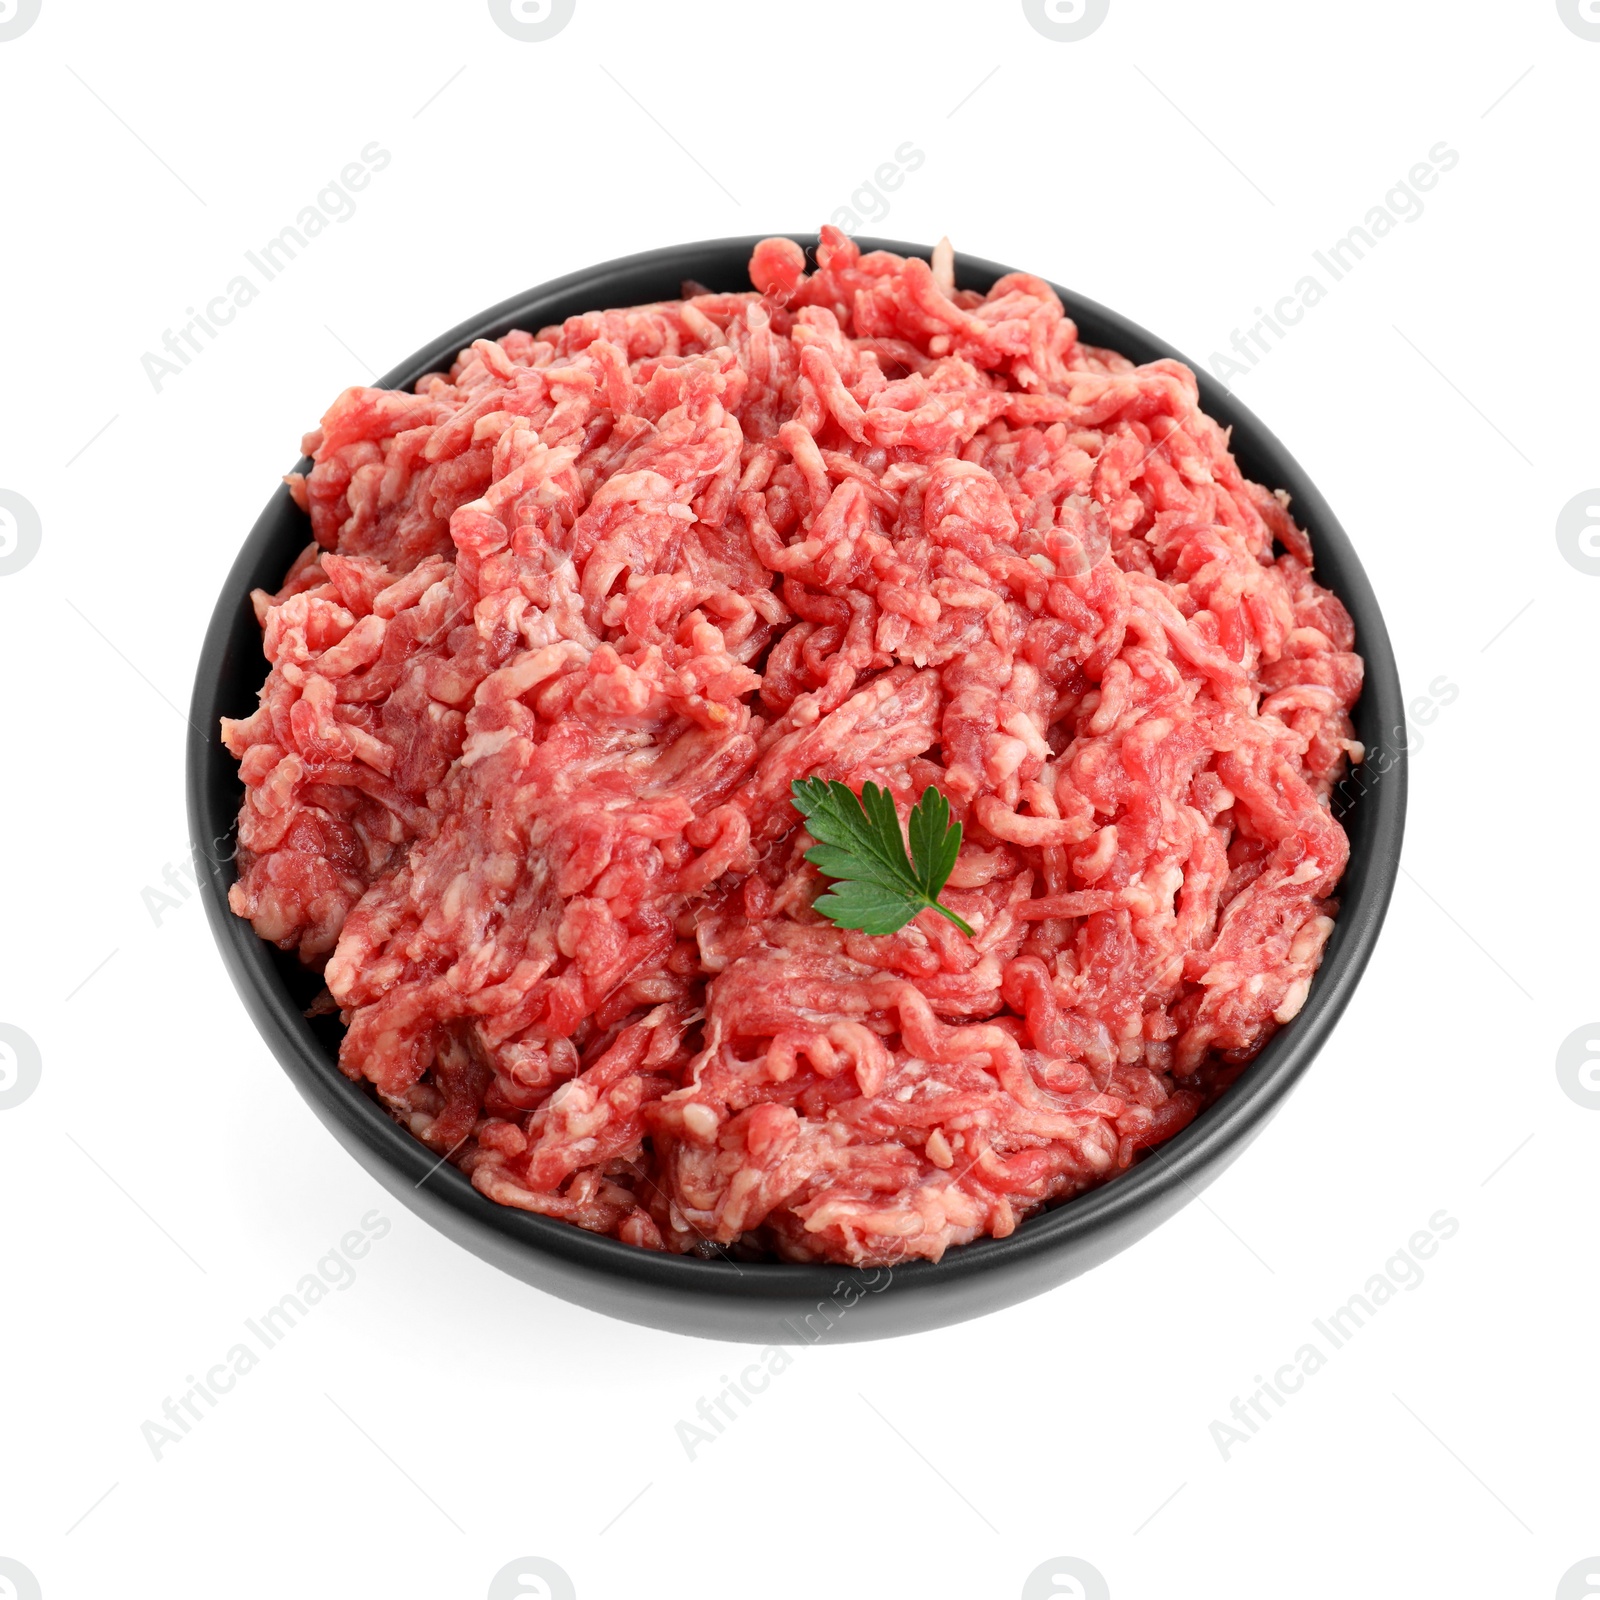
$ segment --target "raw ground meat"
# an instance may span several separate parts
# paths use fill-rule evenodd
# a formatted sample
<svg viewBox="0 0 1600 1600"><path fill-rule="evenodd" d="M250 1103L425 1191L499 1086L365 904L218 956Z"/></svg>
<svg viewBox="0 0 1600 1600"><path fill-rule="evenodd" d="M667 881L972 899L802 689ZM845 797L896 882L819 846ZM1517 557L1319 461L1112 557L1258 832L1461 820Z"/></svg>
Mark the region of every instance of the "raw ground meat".
<svg viewBox="0 0 1600 1600"><path fill-rule="evenodd" d="M319 968L346 1024L340 1066L492 1199L651 1248L870 1264L940 1253L1109 1179L1188 1123L1300 1008L1328 937L1348 843L1327 802L1347 756L1362 670L1345 607L1311 578L1311 549L1281 498L1243 479L1187 368L1084 346L1047 283L1013 272L984 294L955 289L948 245L928 260L869 253L825 228L812 274L797 244L766 239L750 261L755 293L701 293L475 343L412 394L352 387L304 442L315 468L290 484L316 538L275 595L254 595L271 669L256 713L223 726L246 787L232 907L265 937ZM966 837L944 900L978 931L971 941L932 911L881 939L835 928L811 908L822 887L789 786L805 776L887 785L904 814L930 783L947 795Z"/></svg>

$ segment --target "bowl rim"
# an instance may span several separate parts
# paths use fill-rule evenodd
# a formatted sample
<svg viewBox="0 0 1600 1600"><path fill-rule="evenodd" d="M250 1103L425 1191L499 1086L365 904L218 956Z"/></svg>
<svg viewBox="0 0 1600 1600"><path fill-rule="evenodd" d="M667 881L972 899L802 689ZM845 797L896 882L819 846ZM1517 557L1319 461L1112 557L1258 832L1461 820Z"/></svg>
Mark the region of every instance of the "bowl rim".
<svg viewBox="0 0 1600 1600"><path fill-rule="evenodd" d="M1187 1127L1109 1182L1030 1217L1005 1239L983 1238L949 1250L941 1261L893 1268L876 1318L858 1318L850 1338L963 1319L1020 1300L1107 1258L1178 1210L1243 1150L1306 1071L1350 999L1377 942L1398 873L1406 806L1408 744L1398 671L1382 613L1355 550L1321 494L1277 438L1207 371L1120 314L1053 283L1085 343L1110 347L1140 363L1161 357L1182 361L1198 376L1201 408L1229 430L1245 476L1290 493L1295 515L1311 536L1320 580L1337 567L1334 589L1354 618L1366 675L1357 720L1381 728L1392 762L1355 802L1364 837L1340 885L1341 910L1304 1006L1228 1089ZM227 906L235 817L221 801L238 771L216 733L219 715L246 715L251 707L220 703L249 596L294 509L286 487L278 486L230 568L208 625L197 668L186 739L186 786L190 829L210 925L232 980L282 1068L353 1155L407 1204L472 1250L550 1293L650 1325L731 1338L764 1338L748 1330L771 1323L776 1310L837 1298L839 1286L878 1272L832 1264L755 1263L654 1252L491 1201L390 1117L364 1087L344 1077L313 1032L275 964L278 953ZM425 372L441 369L474 339L560 320L539 308L582 299L593 311L621 303L606 286L646 276L700 280L710 265L748 254L765 234L689 242L614 258L509 297L457 324L373 382L375 387L408 388ZM957 283L984 290L1012 268L958 252ZM930 246L858 237L858 246L929 258ZM986 1300L975 1279L1031 1284ZM816 233L785 233L815 259ZM256 633L257 687L267 674Z"/></svg>

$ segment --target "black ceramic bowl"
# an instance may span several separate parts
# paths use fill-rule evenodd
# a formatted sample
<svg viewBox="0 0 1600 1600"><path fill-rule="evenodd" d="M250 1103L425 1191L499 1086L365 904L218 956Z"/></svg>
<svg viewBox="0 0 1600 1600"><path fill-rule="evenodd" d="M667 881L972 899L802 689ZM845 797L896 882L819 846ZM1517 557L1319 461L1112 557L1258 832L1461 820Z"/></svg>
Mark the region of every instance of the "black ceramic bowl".
<svg viewBox="0 0 1600 1600"><path fill-rule="evenodd" d="M274 589L309 537L308 521L280 485L255 524L225 583L205 638L192 701L187 773L189 819L213 931L245 1005L294 1084L334 1135L393 1195L454 1240L505 1271L549 1293L629 1321L687 1334L765 1343L884 1337L956 1323L1036 1295L1110 1258L1171 1216L1240 1154L1307 1068L1349 1000L1377 941L1399 864L1406 795L1405 724L1395 662L1379 608L1355 552L1321 495L1283 447L1248 411L1198 368L1203 409L1233 430L1232 446L1247 477L1290 493L1297 517L1312 536L1319 579L1339 595L1353 616L1367 677L1354 722L1372 757L1360 783L1346 783L1336 801L1352 841L1340 916L1303 1009L1230 1089L1188 1128L1112 1183L1025 1222L1011 1237L954 1248L942 1259L879 1272L657 1254L491 1202L388 1117L371 1094L336 1070L337 1020L302 1015L319 984L294 959L263 942L227 908L233 832L242 792L235 764L217 739L218 718L253 711L266 668L248 593L256 585ZM550 325L580 312L676 297L687 278L719 292L749 289L747 266L755 237L686 244L602 264L505 301L446 333L380 379L384 387L407 388L476 338ZM1143 362L1178 354L1138 326L1060 287L1056 289L1085 340ZM957 284L983 291L1010 268L957 255ZM863 239L862 245L928 256L925 246ZM809 249L816 235L793 235Z"/></svg>

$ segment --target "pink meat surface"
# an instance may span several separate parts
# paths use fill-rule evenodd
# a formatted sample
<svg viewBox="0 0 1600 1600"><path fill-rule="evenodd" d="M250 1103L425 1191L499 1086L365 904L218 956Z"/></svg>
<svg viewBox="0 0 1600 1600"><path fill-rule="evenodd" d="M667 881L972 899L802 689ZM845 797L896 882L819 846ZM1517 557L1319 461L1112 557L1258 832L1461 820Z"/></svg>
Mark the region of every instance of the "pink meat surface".
<svg viewBox="0 0 1600 1600"><path fill-rule="evenodd" d="M766 239L750 260L755 293L699 294L476 342L414 393L347 389L304 443L314 470L290 483L316 537L276 595L255 594L270 670L257 712L222 729L246 786L232 907L262 935L320 969L345 1024L340 1066L492 1199L648 1247L868 1264L941 1253L1113 1177L1190 1121L1301 1007L1329 934L1348 846L1328 798L1348 756L1362 667L1345 607L1311 577L1311 549L1281 497L1243 479L1187 368L1086 347L1046 282L1014 272L983 294L956 289L947 245L928 261L859 249L829 227L810 275L798 245ZM823 888L789 786L805 777L887 785L904 814L929 784L946 794L966 834L944 901L977 930L972 939L927 910L889 938L839 930L811 908Z"/></svg>

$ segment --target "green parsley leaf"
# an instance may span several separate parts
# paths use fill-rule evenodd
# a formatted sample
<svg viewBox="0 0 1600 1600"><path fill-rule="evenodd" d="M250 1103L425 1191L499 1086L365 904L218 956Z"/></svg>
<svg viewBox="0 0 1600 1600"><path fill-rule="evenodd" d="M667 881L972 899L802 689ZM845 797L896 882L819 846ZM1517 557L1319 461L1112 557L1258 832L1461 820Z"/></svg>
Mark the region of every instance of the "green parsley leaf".
<svg viewBox="0 0 1600 1600"><path fill-rule="evenodd" d="M882 937L897 932L924 908L932 908L971 938L975 930L937 899L956 863L962 839L962 824L951 821L949 803L939 790L928 786L908 816L909 858L892 795L872 782L864 783L860 799L843 783L812 778L791 783L792 800L816 843L805 857L835 883L813 903L816 910L839 926Z"/></svg>

